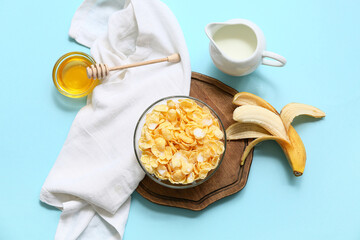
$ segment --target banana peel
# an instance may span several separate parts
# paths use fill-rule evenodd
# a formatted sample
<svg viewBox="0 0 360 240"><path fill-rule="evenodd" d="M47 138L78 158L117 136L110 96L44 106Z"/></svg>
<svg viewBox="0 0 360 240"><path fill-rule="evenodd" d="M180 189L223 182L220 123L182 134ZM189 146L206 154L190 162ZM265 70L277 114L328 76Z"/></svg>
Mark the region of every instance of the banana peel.
<svg viewBox="0 0 360 240"><path fill-rule="evenodd" d="M306 153L304 145L300 137L291 125L288 132L288 135L290 142L286 141L281 138L267 134L261 133L257 135L253 134L250 138L257 138L250 143L245 149L241 158L241 165L243 165L246 159L252 148L256 146L258 143L269 140L275 140L281 147L285 155L286 156L295 176L301 176L304 171L306 160ZM230 140L234 140L236 137L231 137ZM238 139L247 139L245 138L236 138ZM233 135L236 136L238 135Z"/></svg>
<svg viewBox="0 0 360 240"><path fill-rule="evenodd" d="M277 110L270 104L266 101L258 96L251 93L245 92L238 92L233 98L233 104L236 105L240 106L247 105L253 105L261 107L269 110L273 112L278 114Z"/></svg>
<svg viewBox="0 0 360 240"><path fill-rule="evenodd" d="M285 105L281 111L280 116L283 122L286 129L288 129L292 122L295 117L302 115L307 115L316 118L320 118L325 117L325 113L319 109L313 106L305 104L299 103L290 103L286 105Z"/></svg>
<svg viewBox="0 0 360 240"><path fill-rule="evenodd" d="M325 116L325 113L321 111L321 110L309 105L297 103L291 103L285 106L281 111L282 115L277 112L275 108L263 99L253 94L245 92L242 92L235 95L232 102L236 105L241 106L249 105L256 106L269 110L279 116L286 131L286 137L279 135L274 135L274 132L269 132L269 135L258 127L265 127L262 125L258 125L256 121L248 121L246 127L247 131L254 133L250 136L257 136L245 149L241 161L241 165L243 165L247 156L250 152L252 148L262 141L271 140L275 140L281 147L285 155L286 156L295 176L301 176L304 172L306 161L306 153L304 145L300 137L291 124L292 120L297 116L302 115L309 115L317 118L321 118ZM244 134L237 134L236 130L240 128L240 132L245 129L238 126L233 124L228 128L231 134L229 139L238 139L239 136L244 137ZM269 121L266 122L274 127L279 129L278 122L274 124ZM238 116L233 120L247 118ZM249 115L254 116L253 108ZM260 115L264 113L264 111L258 111ZM242 111L241 114L246 114L246 111ZM264 117L256 117L262 119ZM241 122L237 124L241 125Z"/></svg>
<svg viewBox="0 0 360 240"><path fill-rule="evenodd" d="M249 143L249 144L245 149L241 158L241 165L243 165L244 164L246 159L252 148L256 146L257 144L262 142L265 141L270 140L274 140L278 142L279 143L284 144L284 146L288 146L285 144L289 144L290 143L281 138L276 136L269 135L267 136L263 136L256 139Z"/></svg>
<svg viewBox="0 0 360 240"><path fill-rule="evenodd" d="M277 141L283 150L288 161L293 171L293 174L298 177L302 175L304 171L306 162L306 152L305 147L299 135L294 128L290 125L288 131L288 135L290 142L290 143L285 142Z"/></svg>
<svg viewBox="0 0 360 240"><path fill-rule="evenodd" d="M236 122L228 127L226 130L226 135L228 140L248 139L253 138L258 138L271 135L269 132L260 126L255 125L251 123L244 123Z"/></svg>

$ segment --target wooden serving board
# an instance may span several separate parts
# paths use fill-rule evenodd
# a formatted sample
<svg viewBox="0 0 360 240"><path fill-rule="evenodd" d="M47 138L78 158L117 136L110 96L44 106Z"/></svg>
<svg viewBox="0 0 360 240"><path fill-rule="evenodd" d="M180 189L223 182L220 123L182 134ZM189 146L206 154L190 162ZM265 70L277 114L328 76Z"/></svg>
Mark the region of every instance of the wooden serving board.
<svg viewBox="0 0 360 240"><path fill-rule="evenodd" d="M240 159L245 147L247 146L247 141L228 141L225 156L219 168L212 177L200 185L192 188L184 189L173 189L162 186L153 181L147 176L141 181L136 191L145 198L152 202L163 205L184 208L197 211L202 210L212 203L227 196L231 195L241 190L246 184L250 168L252 162L253 152L251 152L245 162L244 166L240 166ZM232 114L235 107L232 103L232 98L237 92L236 90L215 79L208 76L193 72L191 86L190 95L205 102L213 108L223 122L225 129L233 123Z"/></svg>

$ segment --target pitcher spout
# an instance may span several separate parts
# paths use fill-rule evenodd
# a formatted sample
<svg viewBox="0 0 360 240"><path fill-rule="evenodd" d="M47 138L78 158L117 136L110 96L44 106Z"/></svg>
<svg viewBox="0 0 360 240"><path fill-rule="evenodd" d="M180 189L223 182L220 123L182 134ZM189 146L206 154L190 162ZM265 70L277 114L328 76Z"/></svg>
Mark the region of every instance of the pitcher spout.
<svg viewBox="0 0 360 240"><path fill-rule="evenodd" d="M212 48L220 54L221 54L221 50L218 47L215 41L214 42L214 37L215 33L225 25L228 25L225 23L208 23L205 28L205 32L210 41L210 44Z"/></svg>
<svg viewBox="0 0 360 240"><path fill-rule="evenodd" d="M207 36L209 39L209 40L213 41L213 37L216 32L217 31L222 27L225 25L222 23L210 23L208 24L207 24L205 28L205 32Z"/></svg>

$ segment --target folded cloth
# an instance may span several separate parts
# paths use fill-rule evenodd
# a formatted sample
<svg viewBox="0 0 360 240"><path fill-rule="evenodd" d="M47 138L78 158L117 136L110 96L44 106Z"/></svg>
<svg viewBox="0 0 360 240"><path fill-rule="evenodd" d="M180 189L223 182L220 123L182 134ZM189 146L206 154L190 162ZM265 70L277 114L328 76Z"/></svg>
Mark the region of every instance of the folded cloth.
<svg viewBox="0 0 360 240"><path fill-rule="evenodd" d="M54 165L41 190L40 200L62 210L55 239L122 239L130 207L130 196L145 175L135 159L132 140L135 126L142 112L152 103L160 98L173 95L189 95L191 73L188 52L180 26L171 11L161 2L157 0L85 0L74 15L69 34L79 43L91 48L91 54L97 62L112 66L165 57L173 53L181 53L181 63L162 63L113 72L94 89L92 95L88 97L87 105L81 109L74 120L65 143Z"/></svg>

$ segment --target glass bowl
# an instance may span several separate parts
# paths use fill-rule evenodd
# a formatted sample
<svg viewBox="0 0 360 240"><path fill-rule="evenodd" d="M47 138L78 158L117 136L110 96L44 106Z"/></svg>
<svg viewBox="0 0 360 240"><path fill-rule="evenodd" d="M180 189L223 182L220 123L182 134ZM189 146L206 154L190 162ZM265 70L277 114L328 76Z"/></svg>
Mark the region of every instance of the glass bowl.
<svg viewBox="0 0 360 240"><path fill-rule="evenodd" d="M217 170L221 164L225 154L226 150L226 134L224 126L221 120L215 111L208 105L202 101L198 99L192 97L186 96L172 96L164 98L158 100L149 106L142 114L136 125L133 141L134 149L136 158L141 167L144 171L148 177L157 183L163 186L175 189L184 189L194 187L199 185L203 183L209 179ZM168 180L163 180L159 178L154 174L150 174L143 165L141 161L142 152L139 146L139 140L141 136L142 129L145 123L146 115L152 111L156 105L162 104L166 104L168 100L172 100L177 103L179 99L190 99L195 101L201 107L205 106L210 109L210 111L213 117L218 120L220 129L222 131L224 138L220 141L222 141L224 145L224 149L223 153L219 157L218 165L213 169L209 171L204 179L199 179L191 183L187 184L176 184L172 183Z"/></svg>
<svg viewBox="0 0 360 240"><path fill-rule="evenodd" d="M53 68L52 76L54 84L58 91L62 94L68 97L74 98L78 98L86 96L91 93L95 86L98 86L99 80L88 79L86 72L86 68L96 63L94 59L89 55L85 53L81 52L70 52L65 54L58 59Z"/></svg>

